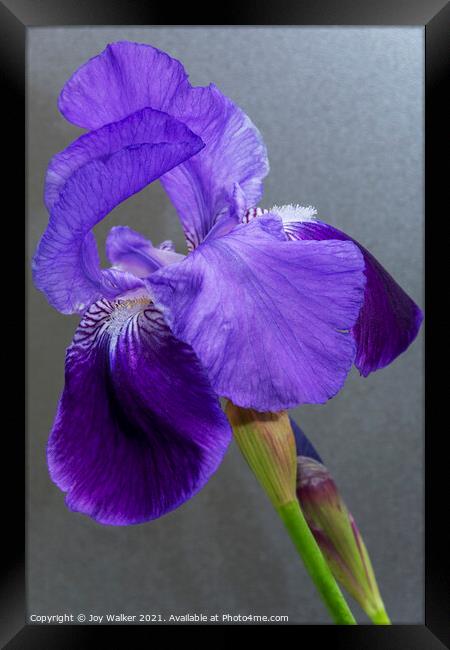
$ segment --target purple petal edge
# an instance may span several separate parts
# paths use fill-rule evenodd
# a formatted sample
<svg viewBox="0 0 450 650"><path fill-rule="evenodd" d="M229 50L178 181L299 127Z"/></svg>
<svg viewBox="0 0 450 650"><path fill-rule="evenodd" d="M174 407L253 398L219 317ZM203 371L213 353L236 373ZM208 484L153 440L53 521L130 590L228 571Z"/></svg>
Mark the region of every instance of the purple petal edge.
<svg viewBox="0 0 450 650"><path fill-rule="evenodd" d="M352 330L357 344L355 364L362 376L367 376L372 372L387 366L409 347L418 334L423 318L423 312L374 257L371 253L356 241L341 231L319 220L285 223L286 232L291 240L337 240L354 242L359 248L364 256L365 272L367 279L363 305L358 319Z"/></svg>

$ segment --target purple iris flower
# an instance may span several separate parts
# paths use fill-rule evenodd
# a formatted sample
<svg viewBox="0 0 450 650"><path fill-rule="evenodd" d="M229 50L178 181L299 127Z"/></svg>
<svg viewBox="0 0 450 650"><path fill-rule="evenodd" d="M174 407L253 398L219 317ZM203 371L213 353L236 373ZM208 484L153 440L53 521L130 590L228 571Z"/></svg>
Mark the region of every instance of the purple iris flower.
<svg viewBox="0 0 450 650"><path fill-rule="evenodd" d="M48 461L51 477L67 495L67 505L105 524L135 524L161 516L187 500L205 484L220 464L231 438L231 430L218 398L228 398L236 405L262 411L279 411L305 403L323 403L339 391L354 361L364 375L391 362L415 338L422 318L420 310L368 252L341 232L313 218L312 209L286 206L265 211L257 207L269 167L263 138L247 116L214 86L192 87L181 63L151 46L118 41L84 64L66 83L59 98L59 109L70 122L89 130L49 162L44 198L51 217L33 261L34 281L53 307L63 312L83 315L66 357L65 385L48 445ZM105 245L111 268L101 269L93 229L114 207L158 178L178 211L190 254L177 254L169 241L157 246L126 226L111 229Z"/></svg>

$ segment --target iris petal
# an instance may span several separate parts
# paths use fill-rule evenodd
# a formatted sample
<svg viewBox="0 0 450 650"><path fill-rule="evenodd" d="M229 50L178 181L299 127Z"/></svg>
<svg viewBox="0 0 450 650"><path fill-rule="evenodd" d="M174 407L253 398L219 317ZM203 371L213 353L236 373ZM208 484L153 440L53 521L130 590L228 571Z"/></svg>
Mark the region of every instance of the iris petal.
<svg viewBox="0 0 450 650"><path fill-rule="evenodd" d="M326 401L340 389L353 362L355 347L350 331L356 320L362 303L365 278L363 258L357 247L350 242L287 242L279 217L268 215L236 228L228 235L206 241L182 262L159 270L146 281L156 301L163 309L174 335L192 346L207 371L215 391L239 406L253 408L259 411L277 411L305 403L318 403Z"/></svg>
<svg viewBox="0 0 450 650"><path fill-rule="evenodd" d="M65 385L48 446L48 461L52 479L67 495L68 506L105 524L123 525L140 523L158 517L175 508L188 499L204 485L221 462L231 436L229 426L203 370L191 349L174 338L158 311L144 296L114 302L103 300L93 304L80 323L73 342L67 353Z"/></svg>
<svg viewBox="0 0 450 650"><path fill-rule="evenodd" d="M246 210L258 202L263 193L262 180L269 170L266 148L261 135L246 114L229 99L222 95L215 85L202 89L194 89L187 95L182 111L173 113L186 123L206 143L204 150L162 177L161 182L178 211L185 233L189 249L195 248L206 236L218 219L224 216L233 216L237 223ZM234 214L236 187L240 188L240 214Z"/></svg>
<svg viewBox="0 0 450 650"><path fill-rule="evenodd" d="M268 172L267 152L260 133L243 111L213 85L206 87L192 87L181 63L155 48L148 45L128 42L118 42L109 45L102 53L90 60L73 74L62 90L59 102L60 110L67 119L80 126L91 129L122 119L131 113L149 107L166 112L182 121L205 142L206 147L189 162L183 164L164 175L161 181L178 211L189 247L194 248L201 242L219 217L227 210L233 196L235 185L239 183L242 194L241 207L243 211L257 203L262 193L262 180Z"/></svg>
<svg viewBox="0 0 450 650"><path fill-rule="evenodd" d="M64 313L82 312L94 301L103 296L110 298L142 283L131 275L117 271L101 271L94 237L91 231L113 208L167 171L199 150L202 141L185 127L165 114L147 110L143 116L132 115L126 124L110 125L101 131L86 135L79 149L74 144L68 149L67 159L70 175L57 192L56 185L50 195L51 212L47 229L40 242L33 261L34 280L37 287L45 293L50 304ZM95 158L73 170L74 165L80 162L78 155L72 154L76 148L82 158L96 154ZM152 134L156 142L146 142ZM164 141L173 128L172 138ZM66 175L59 166L60 177Z"/></svg>
<svg viewBox="0 0 450 650"><path fill-rule="evenodd" d="M166 247L170 244L164 242L165 247L154 248L150 241L145 238L139 233L128 227L119 226L111 229L106 242L106 251L109 261L116 267L123 271L127 271L138 277L144 278L163 266L181 261L185 257Z"/></svg>
<svg viewBox="0 0 450 650"><path fill-rule="evenodd" d="M65 84L60 94L58 105L61 112L70 122L87 129L96 129L108 123L117 121L138 110L149 107L166 112L170 109L184 91L190 87L186 73L181 63L158 49L148 45L124 41L110 44L98 55L93 57L78 69Z"/></svg>
<svg viewBox="0 0 450 650"><path fill-rule="evenodd" d="M283 224L290 239L297 240L337 240L354 242L360 249L364 257L367 281L365 290L364 303L353 331L357 345L355 364L363 376L386 366L409 347L416 337L423 319L421 310L374 257L363 246L341 231L323 222L314 220L305 221L301 220Z"/></svg>
<svg viewBox="0 0 450 650"><path fill-rule="evenodd" d="M85 134L76 139L72 144L52 158L47 169L45 188L45 198L46 206L50 210L58 198L59 194L65 183L75 171L90 161L97 159L102 160L127 147L145 144L178 144L183 143L191 145L191 155L198 152L204 145L199 138L195 135L182 123L163 112L149 108L145 108L129 115L119 121L105 125L97 130Z"/></svg>

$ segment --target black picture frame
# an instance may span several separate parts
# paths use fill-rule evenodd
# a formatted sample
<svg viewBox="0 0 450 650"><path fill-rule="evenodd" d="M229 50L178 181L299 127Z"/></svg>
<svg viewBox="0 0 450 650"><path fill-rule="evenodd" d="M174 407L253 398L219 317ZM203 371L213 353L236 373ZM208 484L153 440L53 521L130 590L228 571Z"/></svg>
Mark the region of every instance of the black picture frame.
<svg viewBox="0 0 450 650"><path fill-rule="evenodd" d="M449 70L448 39L450 32L450 6L442 0L378 0L374 1L336 0L276 0L262 0L250 10L242 4L225 3L214 18L214 25L368 25L423 26L425 30L425 135L425 169L426 318L426 416L425 439L426 467L426 529L425 624L384 627L300 626L301 642L311 633L315 643L332 642L336 648L430 650L450 647L450 616L448 578L444 566L448 543L445 539L445 484L448 463L444 449L447 427L438 420L440 405L445 404L441 381L435 377L442 358L433 356L431 343L436 344L446 323L433 310L433 293L446 257L435 252L442 238L441 224L447 218L444 212L445 172L444 156L446 152L444 82ZM23 232L17 208L22 205L21 197L25 195L25 174L22 170L24 145L26 36L28 27L35 26L96 25L170 25L175 15L178 25L210 25L204 9L197 10L190 4L179 9L149 0L75 0L0 0L0 64L1 68L4 155L8 162L3 195L5 201L13 191L15 209L11 225L19 226L19 234L10 235L17 244ZM78 625L44 626L26 624L25 616L25 494L24 475L25 437L17 426L20 404L13 408L8 396L4 420L4 450L3 476L10 472L3 495L2 566L0 593L2 646L12 650L40 647L47 650L91 647L111 631L111 627ZM18 366L17 355L21 348L17 288L24 269L19 256L7 270L14 282L9 282L3 304L8 313L7 344L3 352L3 364L8 370ZM147 643L155 628L151 626L113 626L114 649L134 638L133 648ZM11 399L22 392L10 381ZM9 343L13 334L19 338L15 346ZM10 161L14 151L18 155L15 165Z"/></svg>

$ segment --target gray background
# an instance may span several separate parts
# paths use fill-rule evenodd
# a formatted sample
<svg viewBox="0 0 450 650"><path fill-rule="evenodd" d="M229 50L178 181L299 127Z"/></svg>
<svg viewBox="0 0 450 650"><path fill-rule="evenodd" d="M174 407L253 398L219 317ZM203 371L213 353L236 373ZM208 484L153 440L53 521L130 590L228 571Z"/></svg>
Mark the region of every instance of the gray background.
<svg viewBox="0 0 450 650"><path fill-rule="evenodd" d="M183 61L194 84L214 82L252 117L267 143L271 167L262 206L293 202L316 205L322 218L350 234L371 250L420 306L423 302L423 28L89 28L31 28L28 33L28 226L30 255L48 220L41 196L47 160L81 132L59 116L56 100L63 83L76 68L111 41L125 39L151 43ZM64 354L79 319L55 312L32 286L28 292L28 614L82 613L182 613L287 614L291 622L328 623L329 618L276 516L233 443L219 471L199 495L171 514L148 524L125 528L104 527L65 508L63 495L49 479L44 449L63 382ZM313 440L336 479L366 540L388 611L395 623L423 623L423 332L413 346L392 365L364 380L353 370L340 394L324 406L305 406L294 411L299 423ZM184 251L183 235L174 210L158 182L114 210L96 230L101 246L111 225L128 224L157 242L170 238ZM354 610L362 622L368 621L355 604Z"/></svg>

